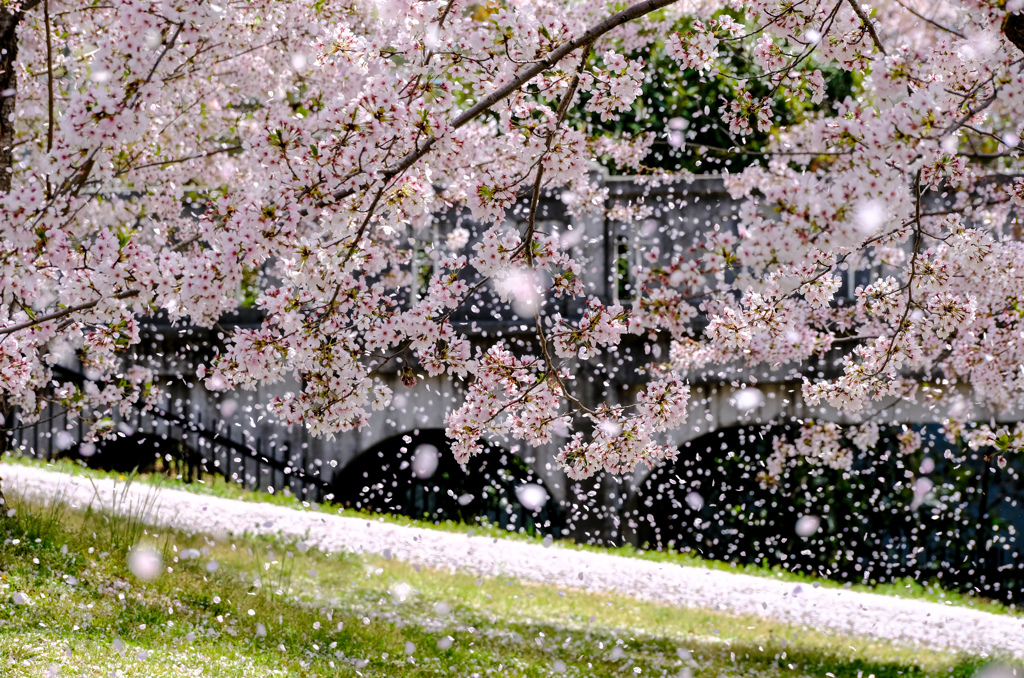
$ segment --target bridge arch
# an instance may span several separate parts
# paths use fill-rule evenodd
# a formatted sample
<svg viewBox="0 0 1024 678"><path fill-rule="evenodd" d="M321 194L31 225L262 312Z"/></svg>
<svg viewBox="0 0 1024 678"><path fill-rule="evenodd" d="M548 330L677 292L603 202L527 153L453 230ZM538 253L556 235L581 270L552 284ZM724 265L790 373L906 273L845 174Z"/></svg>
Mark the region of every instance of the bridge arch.
<svg viewBox="0 0 1024 678"><path fill-rule="evenodd" d="M925 443L914 453L902 454L897 438L904 426L882 426L878 444L870 454L857 454L849 471L802 463L777 480L759 477L776 435L794 436L797 424L769 426L752 425L725 428L701 436L681 446L677 461L654 468L642 476L622 508L621 522L626 540L643 548L668 549L740 564L765 564L846 581L872 583L910 577L923 583L934 578L955 586L977 587L1001 598L1024 581L1024 543L1016 536L1024 527L1024 509L1017 500L1024 495L1024 460L1015 457L1003 469L988 461L984 454L950 445L935 424L914 424Z"/></svg>
<svg viewBox="0 0 1024 678"><path fill-rule="evenodd" d="M334 473L333 485L334 501L353 508L402 515L434 522L453 520L470 523L481 520L504 529L513 530L525 529L529 533L562 536L566 533L566 518L562 509L543 479L515 454L498 446L489 445L463 469L455 460L442 429L419 429L385 439L359 455Z"/></svg>

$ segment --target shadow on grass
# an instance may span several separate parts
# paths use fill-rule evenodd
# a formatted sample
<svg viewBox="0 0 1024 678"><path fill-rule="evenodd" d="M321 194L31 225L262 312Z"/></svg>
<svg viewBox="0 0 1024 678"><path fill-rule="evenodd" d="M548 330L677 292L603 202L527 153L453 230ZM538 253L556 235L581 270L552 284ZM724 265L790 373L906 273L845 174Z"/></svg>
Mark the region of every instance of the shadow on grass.
<svg viewBox="0 0 1024 678"><path fill-rule="evenodd" d="M980 658L826 634L766 620L643 603L616 596L567 591L501 578L483 580L464 574L417 568L397 561L306 551L299 543L268 539L242 539L218 544L204 536L164 531L111 529L104 511L69 512L57 501L47 509L14 498L16 513L0 527L0 656L9 656L18 676L43 675L55 666L66 674L178 675L203 668L203 675L355 675L373 676L478 675L548 676L561 673L582 676L664 675L821 676L826 678L971 677L985 663ZM127 554L148 545L163 555L158 576L144 582L129 571Z"/></svg>

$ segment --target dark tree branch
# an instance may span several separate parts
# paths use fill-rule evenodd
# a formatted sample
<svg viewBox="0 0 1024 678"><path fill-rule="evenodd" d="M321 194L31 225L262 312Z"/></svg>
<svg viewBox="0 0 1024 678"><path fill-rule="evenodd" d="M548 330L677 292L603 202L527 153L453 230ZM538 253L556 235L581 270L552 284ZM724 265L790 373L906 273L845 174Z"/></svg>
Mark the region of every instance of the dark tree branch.
<svg viewBox="0 0 1024 678"><path fill-rule="evenodd" d="M101 303L104 299L99 299L89 302L87 302L56 311L16 325L0 328L0 336L4 336L21 330L30 328L45 322L60 319L77 312L91 309ZM130 289L119 293L115 294L110 298L117 299L124 299L134 297L138 295L141 291L134 289Z"/></svg>
<svg viewBox="0 0 1024 678"><path fill-rule="evenodd" d="M873 23L860 6L858 0L846 0L861 21L865 29L880 52L884 55L887 53L877 33Z"/></svg>
<svg viewBox="0 0 1024 678"><path fill-rule="evenodd" d="M54 119L53 71L52 46L50 19L48 7L48 0L43 1L46 42L47 72L48 102L47 153L51 152L53 145Z"/></svg>
<svg viewBox="0 0 1024 678"><path fill-rule="evenodd" d="M905 4L900 0L895 0L896 3L915 16L938 29L952 34L963 39L965 36L958 31L949 27L943 25L933 20L928 18L911 7Z"/></svg>

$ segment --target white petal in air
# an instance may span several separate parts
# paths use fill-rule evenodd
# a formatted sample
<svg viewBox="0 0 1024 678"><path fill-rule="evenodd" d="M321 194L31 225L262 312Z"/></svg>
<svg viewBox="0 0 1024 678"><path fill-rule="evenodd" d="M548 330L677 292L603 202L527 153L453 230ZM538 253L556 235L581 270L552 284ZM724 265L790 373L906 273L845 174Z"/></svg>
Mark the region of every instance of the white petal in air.
<svg viewBox="0 0 1024 678"><path fill-rule="evenodd" d="M439 456L438 447L428 444L421 444L415 448L412 464L413 474L418 478L423 479L430 478L436 471L438 464Z"/></svg>
<svg viewBox="0 0 1024 678"><path fill-rule="evenodd" d="M227 399L220 403L219 407L221 416L227 418L231 417L238 409L238 402L233 399Z"/></svg>
<svg viewBox="0 0 1024 678"><path fill-rule="evenodd" d="M804 538L808 538L817 532L820 526L820 517L809 515L805 515L798 519L795 530L798 536Z"/></svg>
<svg viewBox="0 0 1024 678"><path fill-rule="evenodd" d="M742 412L748 412L757 408L763 405L765 400L763 395L759 389L753 388L745 388L735 393L734 401L736 409Z"/></svg>
<svg viewBox="0 0 1024 678"><path fill-rule="evenodd" d="M141 547L133 549L128 558L128 567L135 577L143 581L150 581L156 578L161 571L162 559L159 553L154 549L150 547Z"/></svg>
<svg viewBox="0 0 1024 678"><path fill-rule="evenodd" d="M522 505L529 510L534 511L540 510L546 503L548 499L548 494L542 486L534 483L527 483L516 488L516 495Z"/></svg>
<svg viewBox="0 0 1024 678"><path fill-rule="evenodd" d="M915 481L914 488L914 496L910 506L911 510L915 510L923 504L925 498L934 486L933 481L926 477L920 477Z"/></svg>
<svg viewBox="0 0 1024 678"><path fill-rule="evenodd" d="M856 213L856 225L863 234L868 235L873 235L883 223L885 219L885 211L884 206L879 200L868 200L861 203L858 207Z"/></svg>
<svg viewBox="0 0 1024 678"><path fill-rule="evenodd" d="M61 431L56 434L55 439L56 447L60 450L68 450L74 443L74 438L68 431Z"/></svg>
<svg viewBox="0 0 1024 678"><path fill-rule="evenodd" d="M392 594L399 602L403 602L413 594L413 589L408 583L401 582L394 585L391 589Z"/></svg>

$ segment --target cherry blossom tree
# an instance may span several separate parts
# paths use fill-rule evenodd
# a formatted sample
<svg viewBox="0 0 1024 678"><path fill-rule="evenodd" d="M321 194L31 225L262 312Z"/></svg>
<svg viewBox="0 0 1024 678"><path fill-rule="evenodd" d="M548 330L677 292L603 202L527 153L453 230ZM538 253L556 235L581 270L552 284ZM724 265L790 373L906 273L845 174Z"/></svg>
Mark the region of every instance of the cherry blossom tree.
<svg viewBox="0 0 1024 678"><path fill-rule="evenodd" d="M802 376L805 402L825 403L866 423L851 438L870 443L872 415L896 400L923 402L943 415L948 435L1010 453L1024 447L1024 429L992 423L1024 404L1023 247L1019 235L1024 179L1018 178L1024 95L1018 0L755 1L361 0L152 1L2 0L0 10L0 396L29 422L51 400L89 419L93 436L109 434L107 413L150 406L156 396L150 371L123 360L148 316L210 328L240 303L239 289L255 280L261 327L234 331L197 375L212 389L246 388L282 381L298 385L270 405L278 420L327 435L360 427L393 399L384 370L458 379L466 394L446 418L456 457L469 465L486 438L505 435L535 446L563 439L557 462L577 479L602 470L621 473L677 455L663 436L686 422L690 376L717 364L797 368L813 357L840 350L844 364L838 377ZM596 157L650 185L689 182L694 175L645 164L654 135L612 132L585 119L613 120L634 106L655 57L701 77L729 82L729 93L706 104L728 130L729 146L691 151L757 159L724 175L738 209L734 220L698 233L682 254L650 252L636 271L633 300L614 305L593 295L579 280L584 263L537 219L542 196L564 194L575 216L603 209L605 194L592 171ZM629 334L649 347L667 341L670 351L650 351L646 385L632 403L589 402L576 391L574 372L591 356L614 351ZM472 340L451 322L454 312L493 290L501 300L531 299L535 337L529 344ZM809 422L797 441L779 441L770 465L779 474L797 457L832 466L850 463L834 425ZM431 240L431 224L460 208L482 226L472 240L463 228ZM845 272L869 266L882 272L843 304L834 300ZM842 100L829 100L824 71L850 72L855 92ZM414 243L427 241L434 273L419 294ZM71 357L81 362L85 384L59 380L51 366ZM567 297L585 302L581 317L561 317L552 302ZM778 101L806 101L802 114L779 125ZM693 139L677 129L670 143L688 149ZM990 423L972 421L978 405L992 413ZM615 218L642 220L642 211L624 209ZM747 145L755 133L769 139L759 151ZM518 226L508 216L516 205L527 206Z"/></svg>

